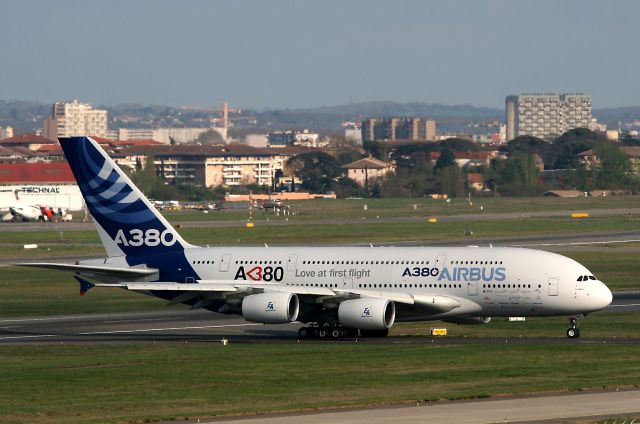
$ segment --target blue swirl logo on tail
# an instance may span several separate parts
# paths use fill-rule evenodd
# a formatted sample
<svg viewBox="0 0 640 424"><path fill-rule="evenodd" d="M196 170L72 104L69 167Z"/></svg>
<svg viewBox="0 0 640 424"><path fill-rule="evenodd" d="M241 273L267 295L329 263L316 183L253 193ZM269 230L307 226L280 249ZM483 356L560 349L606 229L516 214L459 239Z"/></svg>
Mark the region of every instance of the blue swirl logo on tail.
<svg viewBox="0 0 640 424"><path fill-rule="evenodd" d="M183 250L186 244L180 236L151 204L125 174L94 140L87 137L60 138L61 145L80 188L88 208L98 225L108 236L111 242L111 249L117 249L127 256L153 255L173 251ZM107 241L103 239L108 250Z"/></svg>

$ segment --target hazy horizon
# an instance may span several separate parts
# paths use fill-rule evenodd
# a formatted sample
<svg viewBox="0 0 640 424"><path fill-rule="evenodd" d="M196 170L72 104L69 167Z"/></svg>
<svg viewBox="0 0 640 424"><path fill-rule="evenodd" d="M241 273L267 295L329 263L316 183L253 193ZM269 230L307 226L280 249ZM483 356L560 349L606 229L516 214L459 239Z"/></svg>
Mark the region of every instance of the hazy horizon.
<svg viewBox="0 0 640 424"><path fill-rule="evenodd" d="M302 109L375 101L418 102L504 109L505 95L529 92L582 92L592 96L594 109L638 105L638 85L631 71L640 61L635 52L634 30L640 3L626 0L607 3L592 1L519 1L499 0L438 2L409 0L395 2L354 0L317 2L293 0L196 1L178 2L164 0L114 1L101 3L70 0L55 1L9 1L0 30L5 61L0 71L1 98L49 103L71 99L107 106L125 104L212 107L227 99L233 107L256 109Z"/></svg>

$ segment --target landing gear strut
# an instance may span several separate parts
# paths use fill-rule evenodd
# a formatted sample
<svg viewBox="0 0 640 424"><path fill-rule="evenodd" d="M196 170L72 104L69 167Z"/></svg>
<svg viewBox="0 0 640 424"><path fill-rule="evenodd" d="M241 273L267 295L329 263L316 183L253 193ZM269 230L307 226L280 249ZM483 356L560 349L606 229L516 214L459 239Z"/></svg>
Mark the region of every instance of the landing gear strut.
<svg viewBox="0 0 640 424"><path fill-rule="evenodd" d="M578 319L575 317L569 317L570 323L569 327L566 332L568 338L578 338L580 335L580 330L578 327Z"/></svg>

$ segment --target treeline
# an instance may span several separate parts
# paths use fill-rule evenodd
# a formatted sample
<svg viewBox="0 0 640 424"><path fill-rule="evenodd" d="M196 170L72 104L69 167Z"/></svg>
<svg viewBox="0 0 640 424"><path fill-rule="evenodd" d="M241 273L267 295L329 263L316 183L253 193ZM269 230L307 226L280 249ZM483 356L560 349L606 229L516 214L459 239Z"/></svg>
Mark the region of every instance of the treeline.
<svg viewBox="0 0 640 424"><path fill-rule="evenodd" d="M500 148L498 155L487 163L470 165L461 168L455 161L457 154L485 151L480 145L467 140L454 138L437 143L392 143L378 142L364 143L364 154L342 152L332 156L321 152L308 153L294 157L288 163L290 173L300 180L303 189L321 193L334 192L339 196L406 197L424 196L436 193L442 193L452 197L461 197L472 191L469 186L467 174L480 173L484 182L484 191L475 194L514 196L534 196L552 188L577 189L584 191L599 189L623 189L636 190L639 181L629 158L620 147L640 144L637 140L629 139L618 142L609 141L601 135L586 129L576 129L567 132L552 142L529 136L518 137ZM373 182L367 187L361 187L346 177L342 165L366 156L396 164L396 171L380 181ZM586 164L579 154L592 149L598 159L598 163ZM560 170L541 175L542 170ZM554 178L545 178L549 174Z"/></svg>

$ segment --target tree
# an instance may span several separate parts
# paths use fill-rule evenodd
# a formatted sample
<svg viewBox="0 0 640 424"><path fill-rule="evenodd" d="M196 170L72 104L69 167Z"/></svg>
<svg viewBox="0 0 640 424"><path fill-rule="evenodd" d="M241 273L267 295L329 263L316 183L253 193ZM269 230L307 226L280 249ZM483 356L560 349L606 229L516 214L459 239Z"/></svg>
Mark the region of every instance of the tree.
<svg viewBox="0 0 640 424"><path fill-rule="evenodd" d="M195 144L203 144L203 145L207 144L211 145L218 144L225 144L225 141L220 134L220 133L212 129L210 129L205 132L201 133L194 141Z"/></svg>
<svg viewBox="0 0 640 424"><path fill-rule="evenodd" d="M490 181L492 186L502 193L508 195L522 196L535 194L539 191L538 184L539 171L536 165L534 155L520 151L516 151L505 160L494 160L492 163L493 172L495 172L495 177Z"/></svg>
<svg viewBox="0 0 640 424"><path fill-rule="evenodd" d="M436 162L435 166L435 170L438 171L447 168L451 166L456 166L455 158L455 154L452 148L446 143L440 151L440 156Z"/></svg>
<svg viewBox="0 0 640 424"><path fill-rule="evenodd" d="M452 197L464 197L465 193L464 184L464 177L461 169L456 164L442 169L440 173L440 178L442 190L441 191Z"/></svg>
<svg viewBox="0 0 640 424"><path fill-rule="evenodd" d="M332 190L335 180L343 173L337 160L332 156L323 152L310 152L295 156L289 159L287 166L290 170L292 175L300 179L304 188L314 192L325 193Z"/></svg>
<svg viewBox="0 0 640 424"><path fill-rule="evenodd" d="M622 188L628 183L628 177L631 167L628 156L616 146L606 145L602 145L594 149L596 154L600 159L600 163L596 171L596 182L598 187L603 188Z"/></svg>

